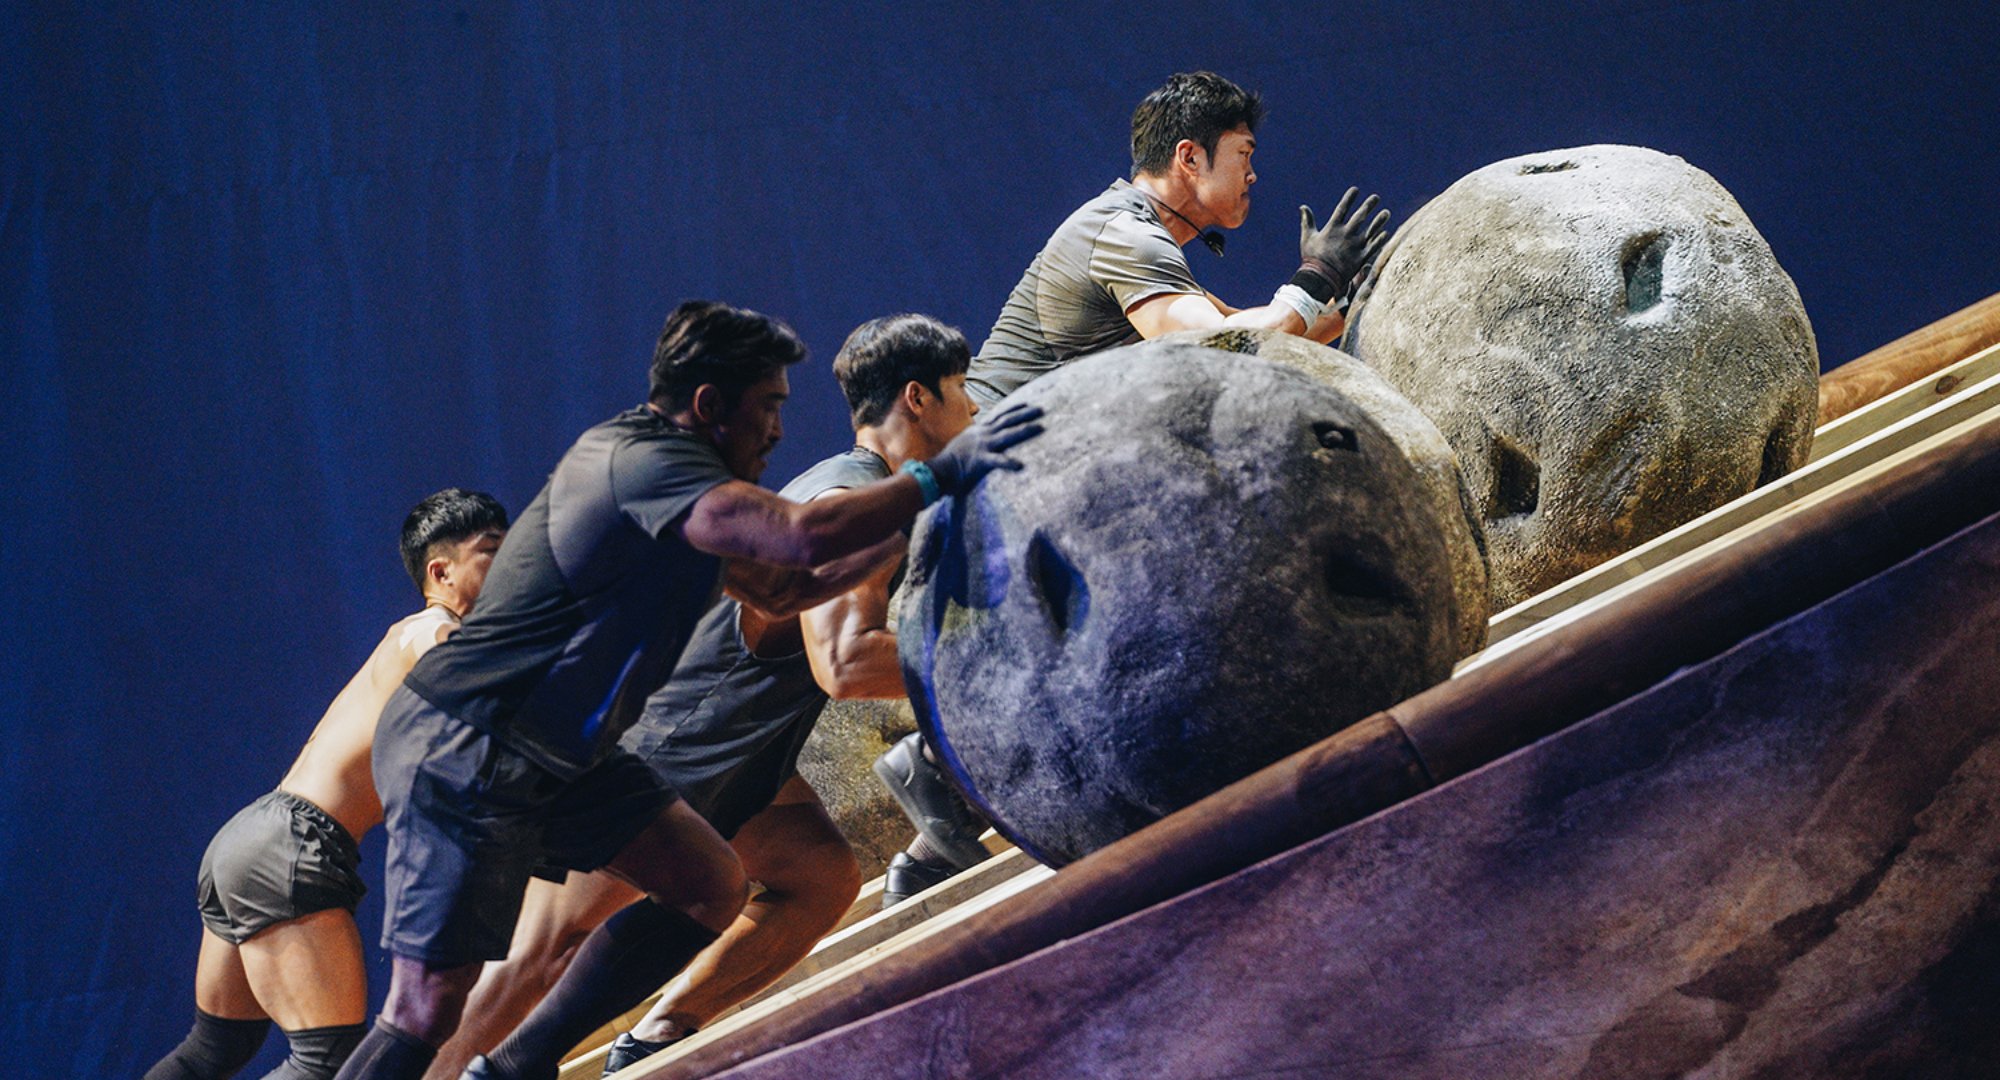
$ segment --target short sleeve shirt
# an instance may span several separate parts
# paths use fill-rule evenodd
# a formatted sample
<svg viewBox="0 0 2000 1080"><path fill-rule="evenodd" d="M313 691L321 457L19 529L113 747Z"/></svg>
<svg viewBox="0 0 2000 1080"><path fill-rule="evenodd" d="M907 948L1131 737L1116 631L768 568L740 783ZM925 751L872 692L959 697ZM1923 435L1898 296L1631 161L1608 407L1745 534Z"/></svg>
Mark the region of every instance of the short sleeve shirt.
<svg viewBox="0 0 2000 1080"><path fill-rule="evenodd" d="M642 716L623 738L624 745L646 761L662 779L707 812L696 800L713 800L734 772L781 741L785 764L793 762L829 698L815 680L804 651L773 657L760 656L745 647L739 626L740 603L725 597L702 620L669 680L646 699ZM860 446L814 465L779 493L792 501L807 502L831 490L861 487L892 475L882 457ZM781 783L783 775L763 778Z"/></svg>
<svg viewBox="0 0 2000 1080"><path fill-rule="evenodd" d="M718 591L720 560L689 546L675 528L702 495L733 478L712 444L640 406L587 431L562 458L541 491L508 533L491 567L479 599L458 633L428 652L405 678L409 688L445 712L484 731L563 778L576 776L610 751L618 733L606 722L619 684L634 668L669 670Z"/></svg>
<svg viewBox="0 0 2000 1080"><path fill-rule="evenodd" d="M1122 179L1073 213L1052 235L1009 296L994 327L972 362L967 379L997 398L1078 357L1139 340L1140 336L1124 313L1137 303L1164 294L1201 294L1183 252L1161 220L1149 196Z"/></svg>

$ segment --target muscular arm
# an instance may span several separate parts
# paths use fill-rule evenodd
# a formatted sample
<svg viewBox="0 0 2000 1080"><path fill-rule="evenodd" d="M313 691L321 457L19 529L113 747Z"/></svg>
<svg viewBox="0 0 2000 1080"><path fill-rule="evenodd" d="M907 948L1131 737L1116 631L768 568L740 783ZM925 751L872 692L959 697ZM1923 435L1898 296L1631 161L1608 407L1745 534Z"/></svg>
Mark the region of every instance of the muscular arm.
<svg viewBox="0 0 2000 1080"><path fill-rule="evenodd" d="M917 480L907 475L899 475L805 503L792 502L744 481L725 482L698 498L680 526L683 538L695 549L727 559L749 560L775 567L801 570L817 567L879 544L909 522L923 506L923 495Z"/></svg>
<svg viewBox="0 0 2000 1080"><path fill-rule="evenodd" d="M730 595L774 620L794 615L838 597L886 566L892 569L905 554L906 542L899 532L861 551L828 562L808 570L773 566L748 560L732 559L724 563L723 586Z"/></svg>
<svg viewBox="0 0 2000 1080"><path fill-rule="evenodd" d="M725 558L723 585L730 595L774 618L795 614L846 591L904 549L899 529L922 507L923 496L917 481L905 474L801 504L740 480L721 484L698 499L681 526L683 537L696 549Z"/></svg>
<svg viewBox="0 0 2000 1080"><path fill-rule="evenodd" d="M896 637L887 627L890 586L897 563L889 562L854 588L828 602L804 612L800 618L805 650L816 681L835 700L863 698L902 698L906 693L898 657Z"/></svg>
<svg viewBox="0 0 2000 1080"><path fill-rule="evenodd" d="M1187 329L1218 329L1228 327L1267 328L1302 336L1324 343L1337 337L1345 322L1331 309L1309 329L1291 306L1276 303L1245 309L1231 309L1208 294L1163 294L1140 301L1126 311L1127 318L1144 338L1154 338L1173 331Z"/></svg>

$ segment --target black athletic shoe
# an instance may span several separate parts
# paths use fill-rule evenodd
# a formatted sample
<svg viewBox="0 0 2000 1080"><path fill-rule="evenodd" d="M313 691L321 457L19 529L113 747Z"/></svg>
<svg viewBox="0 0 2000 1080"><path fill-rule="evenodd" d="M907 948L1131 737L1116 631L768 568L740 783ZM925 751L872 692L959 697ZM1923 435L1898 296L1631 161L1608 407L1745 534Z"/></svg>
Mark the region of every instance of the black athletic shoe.
<svg viewBox="0 0 2000 1080"><path fill-rule="evenodd" d="M943 856L955 871L965 869L986 859L989 854L978 838L985 826L937 766L923 756L921 733L912 733L897 742L874 762L873 768L907 816L936 853Z"/></svg>
<svg viewBox="0 0 2000 1080"><path fill-rule="evenodd" d="M905 852L898 852L886 869L881 909L886 910L923 891L956 875L961 869L947 864L919 860Z"/></svg>
<svg viewBox="0 0 2000 1080"><path fill-rule="evenodd" d="M670 1046L678 1040L674 1039L658 1042L650 1042L638 1039L629 1032L620 1034L614 1041L607 1055L602 1076L607 1077L653 1055Z"/></svg>
<svg viewBox="0 0 2000 1080"><path fill-rule="evenodd" d="M475 1056L462 1073L460 1080L514 1080L513 1075L503 1071L484 1055Z"/></svg>

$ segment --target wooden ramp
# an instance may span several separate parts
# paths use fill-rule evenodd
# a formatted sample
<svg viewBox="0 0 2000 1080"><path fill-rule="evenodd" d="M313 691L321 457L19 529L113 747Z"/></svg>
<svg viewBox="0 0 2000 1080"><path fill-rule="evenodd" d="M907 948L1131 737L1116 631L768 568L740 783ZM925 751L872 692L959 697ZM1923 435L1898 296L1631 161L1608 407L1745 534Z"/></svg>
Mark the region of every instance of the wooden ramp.
<svg viewBox="0 0 2000 1080"><path fill-rule="evenodd" d="M921 1044L927 1054L954 1047L943 1075L1074 1075L1057 1067L1076 1047L1043 1035L1010 1044L1009 1025L959 1020L958 1036L927 1043L896 1019L934 997L947 1000L1000 972L1030 968L1066 937L1095 934L1134 911L1175 905L1210 883L1231 881L1259 857L1300 855L1332 831L1589 716L1594 726L1684 663L1708 663L1749 634L1882 573L1887 566L1972 520L1963 477L1926 500L1885 497L1897 487L1935 487L1938 460L1979 462L2000 440L2000 346L1940 366L1935 342L1975 340L1946 322L1911 336L1931 343L1917 380L1824 426L1808 467L1494 618L1492 648L1466 662L1452 682L1359 726L1272 770L1265 786L1346 784L1353 790L1302 813L1306 800L1291 790L1288 820L1273 824L1271 793L1239 792L1256 777L1054 876L1011 852L881 918L856 913L799 970L739 1011L624 1077L706 1076L755 1060L745 1075L895 1075L893 1056ZM1700 598L1746 591L1703 632L1687 628L1663 651L1641 635L1619 634L1620 621L1651 620L1681 592ZM1617 655L1618 648L1661 654L1580 683L1590 690L1550 696L1536 681L1563 680L1565 662ZM1436 733L1491 712L1479 702L1494 694L1542 715L1487 724L1501 734L1456 745ZM1838 550L1838 538L1799 524L1816 520L1855 530L1857 551L1802 570L1788 546ZM1064 959L1057 968L1078 992L1115 993L1115 967L1101 979ZM1035 1006L1009 1010L1031 1026L1057 1017L1038 995L1060 989L1011 985ZM1196 1075L1160 1059L1126 1071L1105 1057L1102 1074ZM1731 574L1767 576L1774 565L1788 575L1768 589L1726 590ZM596 1077L608 1031L562 1075ZM809 1047L836 1045L835 1030L876 1032L828 1057ZM1234 997L1240 988L1211 972L1200 993ZM1443 691L1460 700L1448 707L1411 709ZM1141 1041L1159 1034L1148 1019L1134 1029ZM1148 993L1166 1007L1175 997L1155 985ZM1991 321L1991 300L1966 316ZM1665 619L1668 634L1697 614ZM1115 1029L1088 1036L1115 1044ZM1094 1020L1071 1031L1080 1038L1094 1030ZM1451 783L1406 805L1442 796ZM836 1060L856 1053L867 1068Z"/></svg>

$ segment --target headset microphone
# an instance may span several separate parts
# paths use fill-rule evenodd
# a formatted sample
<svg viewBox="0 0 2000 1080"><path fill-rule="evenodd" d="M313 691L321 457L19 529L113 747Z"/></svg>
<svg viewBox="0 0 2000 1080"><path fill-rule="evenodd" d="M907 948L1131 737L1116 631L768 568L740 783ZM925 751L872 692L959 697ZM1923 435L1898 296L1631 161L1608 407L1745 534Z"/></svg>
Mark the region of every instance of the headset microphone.
<svg viewBox="0 0 2000 1080"><path fill-rule="evenodd" d="M1155 194L1142 187L1133 186L1143 193L1153 202L1166 210L1197 231L1198 237L1204 245L1219 258L1225 255L1226 237L1217 229L1202 230L1189 218Z"/></svg>

